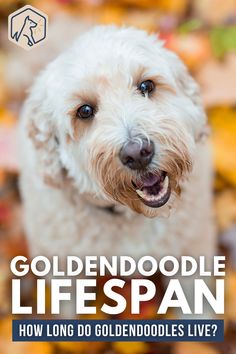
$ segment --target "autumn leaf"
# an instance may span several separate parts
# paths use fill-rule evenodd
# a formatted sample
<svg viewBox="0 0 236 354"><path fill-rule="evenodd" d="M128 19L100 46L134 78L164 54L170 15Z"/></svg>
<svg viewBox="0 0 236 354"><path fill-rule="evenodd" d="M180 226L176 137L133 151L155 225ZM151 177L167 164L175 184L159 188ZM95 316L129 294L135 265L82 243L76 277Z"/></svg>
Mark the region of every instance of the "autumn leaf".
<svg viewBox="0 0 236 354"><path fill-rule="evenodd" d="M220 229L221 230L225 230L229 228L233 223L234 222L236 222L236 191L230 189L226 189L220 193L215 197L215 211L216 215L217 223Z"/></svg>
<svg viewBox="0 0 236 354"><path fill-rule="evenodd" d="M3 318L0 322L0 354L29 354L33 353L42 354L53 354L53 347L49 343L43 342L13 342L12 339L12 319L10 316L6 318Z"/></svg>
<svg viewBox="0 0 236 354"><path fill-rule="evenodd" d="M211 49L208 37L203 33L184 33L180 34L174 34L170 36L166 44L167 47L177 53L180 57L185 63L189 69L194 70L198 69L200 65L211 57Z"/></svg>
<svg viewBox="0 0 236 354"><path fill-rule="evenodd" d="M236 50L236 26L232 26L230 27L214 27L210 32L210 39L214 55L218 58L222 58L227 52L231 52Z"/></svg>
<svg viewBox="0 0 236 354"><path fill-rule="evenodd" d="M225 305L225 316L228 320L232 320L235 321L236 317L236 290L235 292L236 286L236 272L234 271L229 271L228 269L226 280L226 286Z"/></svg>
<svg viewBox="0 0 236 354"><path fill-rule="evenodd" d="M178 342L180 343L176 343L176 345L175 350L173 354L218 354L220 353L209 345L201 343L191 342Z"/></svg>
<svg viewBox="0 0 236 354"><path fill-rule="evenodd" d="M223 106L228 105L234 105L236 102L236 79L235 81L236 73L236 53L231 53L226 56L223 61L219 61L213 58L206 61L202 62L199 70L196 75L196 78L200 85L203 98L206 107Z"/></svg>
<svg viewBox="0 0 236 354"><path fill-rule="evenodd" d="M112 348L120 354L138 354L142 353L144 354L148 352L149 351L149 347L146 343L142 342L116 342L112 343Z"/></svg>
<svg viewBox="0 0 236 354"><path fill-rule="evenodd" d="M9 111L5 109L0 109L0 149L1 153L0 158L0 167L11 171L15 171L18 169L17 154L17 148L16 144L17 138L16 117Z"/></svg>
<svg viewBox="0 0 236 354"><path fill-rule="evenodd" d="M236 152L236 110L228 107L220 107L209 110L209 118L212 128L212 138L214 157L216 171L229 183L236 187L236 160L235 156Z"/></svg>

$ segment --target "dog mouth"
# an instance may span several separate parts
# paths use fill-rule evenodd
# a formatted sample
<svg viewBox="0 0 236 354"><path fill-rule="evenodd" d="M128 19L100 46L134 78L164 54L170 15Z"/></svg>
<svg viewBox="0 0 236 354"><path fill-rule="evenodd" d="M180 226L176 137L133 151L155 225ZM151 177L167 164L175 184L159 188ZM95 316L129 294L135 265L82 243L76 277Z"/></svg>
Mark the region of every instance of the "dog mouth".
<svg viewBox="0 0 236 354"><path fill-rule="evenodd" d="M169 199L171 194L171 190L169 178L166 172L162 171L158 173L149 173L145 175L139 177L136 181L132 181L135 188L138 196L144 204L150 207L154 208L158 208L166 204Z"/></svg>

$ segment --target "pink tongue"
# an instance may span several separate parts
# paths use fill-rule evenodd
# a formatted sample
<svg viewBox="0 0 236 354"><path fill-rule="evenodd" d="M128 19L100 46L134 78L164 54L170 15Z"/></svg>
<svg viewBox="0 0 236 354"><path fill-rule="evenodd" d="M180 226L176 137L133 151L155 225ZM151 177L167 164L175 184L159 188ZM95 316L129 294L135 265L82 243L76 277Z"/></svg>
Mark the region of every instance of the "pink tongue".
<svg viewBox="0 0 236 354"><path fill-rule="evenodd" d="M142 183L142 187L151 187L160 182L161 180L161 175L155 175L150 173L147 175L142 177L141 181L140 182Z"/></svg>

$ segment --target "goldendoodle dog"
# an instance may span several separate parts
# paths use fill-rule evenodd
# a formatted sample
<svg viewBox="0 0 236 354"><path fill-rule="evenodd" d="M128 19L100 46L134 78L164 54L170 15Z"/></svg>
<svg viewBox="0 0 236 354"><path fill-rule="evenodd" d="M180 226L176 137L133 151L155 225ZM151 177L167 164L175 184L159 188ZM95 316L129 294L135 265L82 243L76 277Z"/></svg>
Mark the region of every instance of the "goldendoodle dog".
<svg viewBox="0 0 236 354"><path fill-rule="evenodd" d="M159 258L166 255L180 256L185 254L194 256L205 255L210 259L215 252L215 237L212 210L211 182L212 178L211 158L207 141L207 124L197 85L177 56L165 48L157 36L132 28L118 28L114 26L97 26L80 36L71 47L62 53L42 71L35 81L23 110L21 124L22 171L20 184L24 203L24 215L26 231L32 256L40 255L53 256L79 255L82 259L85 255L130 255L137 258L147 254Z"/></svg>

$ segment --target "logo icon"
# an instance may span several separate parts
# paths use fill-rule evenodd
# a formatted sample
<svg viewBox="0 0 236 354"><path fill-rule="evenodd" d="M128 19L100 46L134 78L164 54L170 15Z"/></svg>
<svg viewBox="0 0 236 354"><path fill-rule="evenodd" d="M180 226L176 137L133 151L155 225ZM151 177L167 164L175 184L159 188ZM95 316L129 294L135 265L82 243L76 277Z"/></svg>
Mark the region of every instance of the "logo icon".
<svg viewBox="0 0 236 354"><path fill-rule="evenodd" d="M39 10L29 5L26 5L9 15L8 20L8 36L9 40L24 49L29 50L39 45L42 41L46 39L48 28L48 16Z"/></svg>

